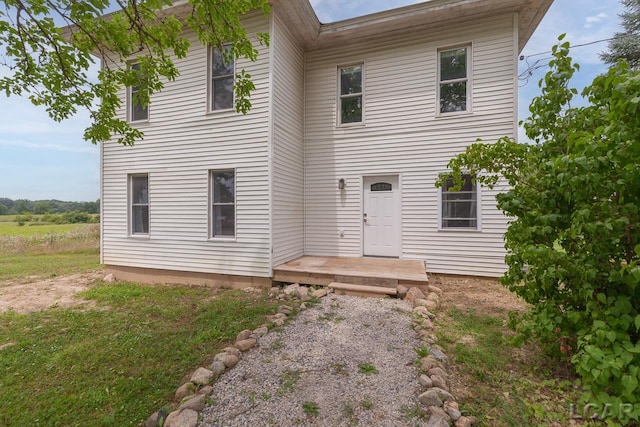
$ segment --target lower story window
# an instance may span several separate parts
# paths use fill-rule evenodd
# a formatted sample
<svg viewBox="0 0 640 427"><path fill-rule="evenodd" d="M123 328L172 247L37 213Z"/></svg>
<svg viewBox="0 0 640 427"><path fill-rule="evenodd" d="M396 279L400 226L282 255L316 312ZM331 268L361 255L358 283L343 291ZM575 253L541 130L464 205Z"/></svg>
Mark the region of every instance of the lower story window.
<svg viewBox="0 0 640 427"><path fill-rule="evenodd" d="M213 170L210 175L211 185L211 233L212 237L226 237L228 238L235 237L236 230L235 224L236 220L235 215L235 170Z"/></svg>
<svg viewBox="0 0 640 427"><path fill-rule="evenodd" d="M476 186L470 174L464 174L461 188L457 191L453 191L454 183L453 178L448 178L442 189L441 224L441 228L446 229L456 228L469 229L478 229L478 213L477 202L478 194Z"/></svg>
<svg viewBox="0 0 640 427"><path fill-rule="evenodd" d="M148 174L136 174L129 176L130 206L130 220L131 234L140 234L145 235L149 233L149 197Z"/></svg>

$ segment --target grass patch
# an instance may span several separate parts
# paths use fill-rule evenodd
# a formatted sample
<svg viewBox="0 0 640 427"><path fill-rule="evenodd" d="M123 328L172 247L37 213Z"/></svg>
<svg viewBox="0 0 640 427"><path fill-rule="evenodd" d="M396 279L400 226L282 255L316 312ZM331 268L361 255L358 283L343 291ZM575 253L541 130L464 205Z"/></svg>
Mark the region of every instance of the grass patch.
<svg viewBox="0 0 640 427"><path fill-rule="evenodd" d="M12 254L4 255L0 254L0 281L28 276L51 277L62 275L79 273L100 268L99 257L99 251L97 248L74 251L31 254Z"/></svg>
<svg viewBox="0 0 640 427"><path fill-rule="evenodd" d="M280 385L277 391L277 395L281 396L286 395L284 394L294 391L295 385L299 379L301 374L299 370L286 370L281 374L279 379Z"/></svg>
<svg viewBox="0 0 640 427"><path fill-rule="evenodd" d="M94 426L113 425L138 425L154 411L170 404L175 390L195 367L206 365L212 354L226 345L243 329L254 329L278 306L261 295L252 295L236 291L226 291L218 295L211 289L117 283L100 285L82 293L83 297L97 301L97 309L88 311L52 309L25 315L12 313L0 314L0 344L12 342L16 344L0 350L0 399L3 408L0 412L0 425Z"/></svg>
<svg viewBox="0 0 640 427"><path fill-rule="evenodd" d="M61 275L78 273L99 268L99 224L44 225L35 227L25 226L19 227L13 223L1 222L0 227L0 281L26 277L30 279L42 277L53 277ZM46 231L54 228L57 232L29 234L7 234L6 230L10 228L21 230L28 229Z"/></svg>
<svg viewBox="0 0 640 427"><path fill-rule="evenodd" d="M313 402L306 401L302 403L303 410L307 416L311 416L315 417L319 415L319 408L317 403Z"/></svg>
<svg viewBox="0 0 640 427"><path fill-rule="evenodd" d="M358 372L363 374L366 375L378 374L379 372L377 368L372 364L368 363L363 363L358 365Z"/></svg>
<svg viewBox="0 0 640 427"><path fill-rule="evenodd" d="M0 236L15 236L30 237L38 235L53 234L51 233L59 234L66 233L70 231L87 227L90 224L56 224L34 223L27 223L21 227L17 222L8 222L0 222Z"/></svg>
<svg viewBox="0 0 640 427"><path fill-rule="evenodd" d="M464 311L453 307L438 322L437 334L440 342L451 359L453 369L459 379L458 389L453 385L452 393L458 397L464 395L459 400L463 414L474 415L479 419L480 425L547 425L555 423L568 424L571 416L571 404L578 401L581 390L565 366L554 360L546 357L542 349L533 343L529 346L519 347L514 344L513 333L505 325L505 316L483 314L479 315L472 310Z"/></svg>

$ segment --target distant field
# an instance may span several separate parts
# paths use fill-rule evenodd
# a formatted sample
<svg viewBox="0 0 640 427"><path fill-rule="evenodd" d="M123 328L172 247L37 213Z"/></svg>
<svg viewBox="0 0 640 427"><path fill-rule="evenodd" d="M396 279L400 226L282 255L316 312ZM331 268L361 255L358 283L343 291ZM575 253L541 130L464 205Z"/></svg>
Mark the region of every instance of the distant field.
<svg viewBox="0 0 640 427"><path fill-rule="evenodd" d="M52 233L64 233L85 227L86 228L89 224L49 224L31 223L27 223L21 226L16 222L4 221L5 216L0 216L0 236L19 236L28 237L40 235L41 236Z"/></svg>

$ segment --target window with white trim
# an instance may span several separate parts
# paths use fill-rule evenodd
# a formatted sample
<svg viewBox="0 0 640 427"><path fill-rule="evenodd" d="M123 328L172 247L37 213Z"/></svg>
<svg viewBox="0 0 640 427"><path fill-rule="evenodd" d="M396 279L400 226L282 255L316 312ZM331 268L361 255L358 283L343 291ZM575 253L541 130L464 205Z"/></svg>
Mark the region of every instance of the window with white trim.
<svg viewBox="0 0 640 427"><path fill-rule="evenodd" d="M441 228L444 229L460 228L465 229L478 229L478 208L477 204L478 196L477 185L472 181L472 176L468 174L464 174L461 188L455 192L453 178L447 179L441 190Z"/></svg>
<svg viewBox="0 0 640 427"><path fill-rule="evenodd" d="M217 110L233 109L234 95L233 87L234 85L234 61L231 52L231 46L225 46L223 51L216 48L211 48L210 63L210 108L212 111Z"/></svg>
<svg viewBox="0 0 640 427"><path fill-rule="evenodd" d="M149 235L149 183L148 174L133 174L129 175L130 225L130 233L133 235Z"/></svg>
<svg viewBox="0 0 640 427"><path fill-rule="evenodd" d="M443 50L438 51L438 77L439 81L438 88L438 108L440 113L447 113L468 111L470 107L469 97L470 93L469 76L469 72L470 60L469 59L470 47L468 46L451 49Z"/></svg>
<svg viewBox="0 0 640 427"><path fill-rule="evenodd" d="M140 86L131 86L129 89L129 117L131 122L139 121L143 121L148 120L149 116L149 106L143 104L140 98ZM130 65L130 68L138 73L140 72L140 63L135 63Z"/></svg>
<svg viewBox="0 0 640 427"><path fill-rule="evenodd" d="M211 188L211 236L215 238L219 237L226 238L231 238L235 237L236 229L236 211L235 170L214 170L210 172Z"/></svg>
<svg viewBox="0 0 640 427"><path fill-rule="evenodd" d="M363 121L363 96L364 92L363 81L363 64L348 66L338 68L339 78L338 123L340 124L359 123Z"/></svg>

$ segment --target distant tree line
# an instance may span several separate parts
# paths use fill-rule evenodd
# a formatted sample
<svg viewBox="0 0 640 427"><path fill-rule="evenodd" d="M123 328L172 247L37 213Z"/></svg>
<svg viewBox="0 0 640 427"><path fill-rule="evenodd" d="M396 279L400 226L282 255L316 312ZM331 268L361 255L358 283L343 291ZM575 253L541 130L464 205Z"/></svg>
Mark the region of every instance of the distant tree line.
<svg viewBox="0 0 640 427"><path fill-rule="evenodd" d="M90 214L95 214L99 213L100 205L100 200L89 202L74 202L55 200L42 200L34 201L23 199L14 200L7 198L0 198L0 215L33 214L39 215L44 214L61 214L73 212L84 212Z"/></svg>

